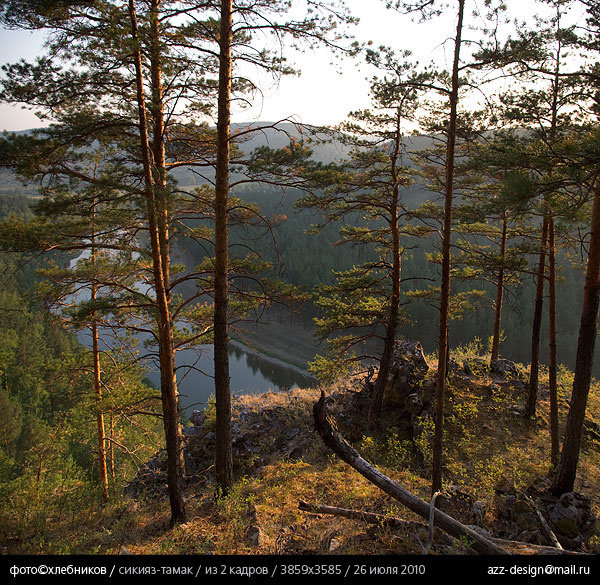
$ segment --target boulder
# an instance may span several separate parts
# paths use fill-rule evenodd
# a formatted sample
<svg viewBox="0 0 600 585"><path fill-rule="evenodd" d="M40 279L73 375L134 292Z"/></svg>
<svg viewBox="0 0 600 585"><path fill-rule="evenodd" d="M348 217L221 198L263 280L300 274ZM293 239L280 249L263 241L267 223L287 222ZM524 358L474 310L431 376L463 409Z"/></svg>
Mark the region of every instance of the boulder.
<svg viewBox="0 0 600 585"><path fill-rule="evenodd" d="M205 411L194 410L190 416L189 419L192 424L193 425L197 427L202 427L204 423L205 417Z"/></svg>
<svg viewBox="0 0 600 585"><path fill-rule="evenodd" d="M413 393L406 398L405 405L406 410L412 415L420 415L423 410L423 402L420 397L417 393Z"/></svg>
<svg viewBox="0 0 600 585"><path fill-rule="evenodd" d="M189 439L193 437L199 437L204 435L205 433L203 429L197 426L190 426L182 428L182 432L183 436Z"/></svg>
<svg viewBox="0 0 600 585"><path fill-rule="evenodd" d="M485 522L485 517L488 509L488 505L486 501L482 500L478 500L472 503L470 512L472 520L478 526L482 526Z"/></svg>
<svg viewBox="0 0 600 585"><path fill-rule="evenodd" d="M389 381L389 389L391 397L403 403L408 395L415 392L429 370L421 344L417 341L407 340L397 340L394 345L392 360L390 368Z"/></svg>
<svg viewBox="0 0 600 585"><path fill-rule="evenodd" d="M463 523L468 524L472 523L472 513L473 505L475 501L472 495L464 491L457 486L449 486L444 492L439 495L436 501L436 507Z"/></svg>
<svg viewBox="0 0 600 585"><path fill-rule="evenodd" d="M596 520L591 508L591 500L579 493L575 492L569 492L562 495L554 506L550 507L549 520L558 538L564 546L571 548L578 546L587 540L593 531Z"/></svg>
<svg viewBox="0 0 600 585"><path fill-rule="evenodd" d="M259 526L255 524L248 526L246 533L245 538L247 545L254 547L258 547L263 544L264 538L263 534Z"/></svg>
<svg viewBox="0 0 600 585"><path fill-rule="evenodd" d="M490 364L490 371L493 377L504 378L510 378L521 379L521 373L517 365L513 362L509 360L505 359L499 359L495 360L492 360Z"/></svg>

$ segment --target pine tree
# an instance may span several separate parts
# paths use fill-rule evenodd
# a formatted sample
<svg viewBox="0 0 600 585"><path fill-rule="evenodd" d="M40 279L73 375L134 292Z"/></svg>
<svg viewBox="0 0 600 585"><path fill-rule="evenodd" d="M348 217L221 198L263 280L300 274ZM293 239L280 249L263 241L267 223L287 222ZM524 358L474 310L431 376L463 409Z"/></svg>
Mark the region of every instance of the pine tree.
<svg viewBox="0 0 600 585"><path fill-rule="evenodd" d="M115 220L125 235L112 245L121 249L133 243L141 232L147 234L151 250L135 245L140 255L136 262L142 278L151 273L150 285L143 295L134 290L121 289L120 293L130 298L121 302L132 310L139 305L156 322L148 327L137 326L156 338L160 362L166 444L169 457L168 483L174 523L186 518L180 486L183 474L182 439L179 418L175 372L176 331L174 314L184 321L182 310L173 307L173 275L182 270L171 265L169 244L172 238L173 184L168 182L168 171L188 162L205 161L211 151L210 131L173 109L165 115L165 104L175 108L174 96L186 100L198 111L205 111L204 81L205 65L182 54L182 35L170 33L182 29L180 12L170 3L156 1L143 10L143 37L137 26L138 15L134 2L126 8L112 3L62 5L49 14L25 12L35 17L32 25L26 18L18 21L24 26L50 26L55 32L49 55L34 65L22 63L7 67L2 98L9 101L20 101L41 109L55 124L34 135L9 140L5 144L7 164L20 167L23 172L74 181L119 192L121 216L115 209ZM102 173L92 176L81 164L87 149L92 149L102 144ZM211 330L198 321L190 338L194 341ZM207 316L206 310L193 308L188 311L191 320ZM151 103L146 105L145 85L148 80ZM115 37L132 41L115 44ZM172 147L167 161L167 139ZM169 84L164 84L163 75L169 75ZM105 27L97 27L98 22L110 23ZM12 14L6 9L5 20Z"/></svg>
<svg viewBox="0 0 600 585"><path fill-rule="evenodd" d="M373 79L371 85L371 109L352 112L349 121L335 130L334 136L350 148L349 158L328 170L322 169L316 174L322 190L299 199L299 207L317 209L327 224L333 221L342 221L339 244L364 246L370 260L349 270L336 273L336 284L319 286L316 304L324 309L324 316L315 320L320 337L331 337L329 359L319 358L313 366L320 371L339 372L340 367L346 371L353 362L359 362L368 356L377 360L379 367L373 390L369 417L371 426L379 425L384 394L388 381L394 346L402 316L401 295L402 218L406 211L402 201L402 190L411 182L402 161L406 147L403 126L414 114L417 104L417 90L401 84L411 66L399 64L392 51L382 48L378 51L367 51L367 60L376 66L386 76Z"/></svg>
<svg viewBox="0 0 600 585"><path fill-rule="evenodd" d="M222 0L213 4L219 18L219 32L212 37L218 41L217 55L218 63L217 159L215 169L215 282L214 341L215 383L217 427L216 431L217 439L216 469L219 488L222 493L227 493L232 487L231 434L230 427L231 411L229 381L228 342L228 283L229 273L227 212L229 192L230 154L231 144L241 135L233 136L230 127L231 105L233 93L236 66L247 61L273 75L292 73L292 69L269 47L257 47L256 33L267 34L278 40L288 36L305 41L308 45L323 44L333 47L340 39L339 35L331 34L339 22L352 22L345 10L335 2L309 2L301 8L301 18L285 20L292 4L287 0L268 1ZM248 81L241 89L253 89L255 85Z"/></svg>

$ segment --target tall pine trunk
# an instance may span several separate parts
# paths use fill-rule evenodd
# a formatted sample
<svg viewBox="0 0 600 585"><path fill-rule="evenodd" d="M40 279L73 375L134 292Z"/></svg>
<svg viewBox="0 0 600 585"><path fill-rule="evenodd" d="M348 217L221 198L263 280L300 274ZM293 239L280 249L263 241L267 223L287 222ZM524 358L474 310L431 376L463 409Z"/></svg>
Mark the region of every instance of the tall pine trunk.
<svg viewBox="0 0 600 585"><path fill-rule="evenodd" d="M162 78L162 70L159 10L161 0L152 0L150 10L150 72L151 94L150 108L152 119L152 161L155 174L154 181L154 189L156 205L156 215L162 271L167 307L171 304L169 221L169 206L167 186L167 175L165 149L165 123ZM164 359L166 364L161 369L161 385L168 389L170 403L177 397L176 363L173 336L173 322L169 313L168 318L170 332ZM179 408L177 403L174 407L177 411L177 421L172 423L177 425L177 441L180 446L177 450L177 468L181 481L184 475L183 440L180 429Z"/></svg>
<svg viewBox="0 0 600 585"><path fill-rule="evenodd" d="M163 278L166 283L170 283L170 256L168 204L166 158L165 153L165 133L164 110L161 57L160 24L159 16L160 0L152 0L150 12L150 68L151 96L150 109L152 117L152 161L156 176L154 180L155 195L157 202L157 209ZM168 301L171 302L171 291L169 286L166 291Z"/></svg>
<svg viewBox="0 0 600 585"><path fill-rule="evenodd" d="M559 440L559 427L557 384L557 350L556 327L556 270L555 263L556 255L554 218L552 209L548 209L548 245L549 267L549 383L550 418L551 464L556 467L559 462L560 453ZM561 53L562 47L561 38L558 34L558 42L555 56L556 62L552 86L552 109L550 135L555 140L558 121L559 106ZM556 6L557 14L556 24L558 33L560 29L561 14L559 6Z"/></svg>
<svg viewBox="0 0 600 585"><path fill-rule="evenodd" d="M549 281L549 389L550 413L551 457L551 462L553 466L557 466L559 461L560 451L559 442L557 380L557 349L556 326L556 269L555 265L556 257L555 232L554 219L549 213L548 226Z"/></svg>
<svg viewBox="0 0 600 585"><path fill-rule="evenodd" d="M110 440L108 447L108 456L109 462L110 476L112 484L112 489L113 497L117 498L116 497L117 493L116 478L115 468L114 447L115 434L114 423L114 415L111 410L109 417Z"/></svg>
<svg viewBox="0 0 600 585"><path fill-rule="evenodd" d="M397 113L396 138L393 151L390 158L393 187L392 188L392 198L390 212L390 230L392 238L392 293L390 299L390 306L387 320L385 340L378 374L375 384L369 415L371 428L380 424L383 400L391 366L398 322L400 302L401 261L399 217L399 180L397 164L401 146L400 125L400 112Z"/></svg>
<svg viewBox="0 0 600 585"><path fill-rule="evenodd" d="M545 279L545 261L548 231L548 217L546 213L543 219L542 230L537 273L536 293L532 329L530 377L528 388L528 397L526 403L524 414L525 418L531 418L535 416L538 389L539 375L539 356L540 340L543 311L543 299Z"/></svg>
<svg viewBox="0 0 600 585"><path fill-rule="evenodd" d="M437 384L435 400L435 426L433 447L432 493L440 490L442 485L442 465L444 405L448 349L451 257L450 253L454 175L459 79L459 69L461 41L465 0L459 0L458 19L455 42L450 99L450 115L448 129L445 176L445 197L444 218L442 238L442 275L441 284Z"/></svg>
<svg viewBox="0 0 600 585"><path fill-rule="evenodd" d="M591 376L597 328L598 309L600 301L600 179L595 181L591 226L591 235L585 281L583 303L578 342L573 385L569 411L567 418L566 430L558 469L551 488L552 493L557 496L573 490L575 481Z"/></svg>
<svg viewBox="0 0 600 585"><path fill-rule="evenodd" d="M129 6L132 28L132 35L135 46L133 58L136 72L136 81L139 129L144 173L145 189L154 283L158 313L157 317L159 356L161 371L161 396L167 456L167 482L171 511L171 523L182 522L186 519L185 505L183 499L181 485L184 473L182 452L183 448L183 441L180 424L175 369L175 355L173 335L173 325L168 297L168 280L166 280L162 260L161 240L165 240L165 235L160 233L160 219L161 211L157 203L151 161L151 153L148 135L148 126L144 94L142 65L136 14L133 0L129 0Z"/></svg>
<svg viewBox="0 0 600 585"><path fill-rule="evenodd" d="M491 361L499 359L499 352L501 329L501 321L503 301L504 285L504 267L506 251L507 233L507 223L506 212L502 212L502 230L500 248L500 258L501 264L498 272L497 283L497 291L495 305L495 313L493 335L491 353Z"/></svg>
<svg viewBox="0 0 600 585"><path fill-rule="evenodd" d="M106 503L109 499L109 493L106 448L106 440L102 399L101 370L99 344L98 322L94 311L91 324L92 342L93 370L94 389L96 406L97 437L98 445L98 473L101 489L101 500ZM92 208L91 262L94 267L96 264L96 240L94 223L95 211L95 199ZM91 299L92 303L97 299L97 284L92 281L91 292ZM94 273L92 278L96 278Z"/></svg>
<svg viewBox="0 0 600 585"><path fill-rule="evenodd" d="M215 199L215 281L214 304L214 355L215 377L216 419L216 472L218 486L222 493L228 493L233 483L231 437L231 406L228 349L228 274L229 270L228 243L228 204L230 149L230 119L232 56L232 0L221 0L219 79L217 137L217 153Z"/></svg>

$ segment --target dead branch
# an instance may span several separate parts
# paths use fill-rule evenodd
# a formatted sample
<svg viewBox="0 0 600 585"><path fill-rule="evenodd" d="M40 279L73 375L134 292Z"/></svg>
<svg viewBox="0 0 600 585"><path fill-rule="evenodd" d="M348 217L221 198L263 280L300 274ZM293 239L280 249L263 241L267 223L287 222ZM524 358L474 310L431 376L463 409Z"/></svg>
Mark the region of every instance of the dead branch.
<svg viewBox="0 0 600 585"><path fill-rule="evenodd" d="M429 504L411 492L400 486L378 470L362 457L344 438L337 430L335 423L328 415L325 403L325 395L322 391L321 397L314 407L314 416L316 429L326 445L331 449L342 459L375 485L392 497L423 518L428 519L430 510ZM437 509L434 509L434 520L436 525L449 534L458 538L463 537L471 541L473 549L482 554L509 554L506 550L495 544L472 529Z"/></svg>
<svg viewBox="0 0 600 585"><path fill-rule="evenodd" d="M413 530L418 529L425 530L429 528L429 524L416 521L411 521L396 517L350 509L314 504L299 500L298 510L318 514L324 514L344 517L349 519L362 521L387 528L396 528ZM514 554L549 554L572 555L582 555L583 553L525 542L495 538L491 538L492 542L504 547L509 547L518 551L510 551Z"/></svg>
<svg viewBox="0 0 600 585"><path fill-rule="evenodd" d="M344 517L349 519L363 521L372 524L387 528L420 529L425 529L429 526L421 522L405 520L397 517L349 509L330 506L313 504L300 500L298 504L298 509L302 511L318 514L325 514Z"/></svg>
<svg viewBox="0 0 600 585"><path fill-rule="evenodd" d="M433 543L434 534L435 512L435 503L437 498L441 493L440 491L436 491L433 495L430 504L429 519L428 530L428 534L426 544L423 550L423 554L429 554L430 549Z"/></svg>
<svg viewBox="0 0 600 585"><path fill-rule="evenodd" d="M555 548L562 550L563 548L541 512L535 504L535 503L526 493L522 493L527 502L531 505L537 516L544 532L548 538Z"/></svg>

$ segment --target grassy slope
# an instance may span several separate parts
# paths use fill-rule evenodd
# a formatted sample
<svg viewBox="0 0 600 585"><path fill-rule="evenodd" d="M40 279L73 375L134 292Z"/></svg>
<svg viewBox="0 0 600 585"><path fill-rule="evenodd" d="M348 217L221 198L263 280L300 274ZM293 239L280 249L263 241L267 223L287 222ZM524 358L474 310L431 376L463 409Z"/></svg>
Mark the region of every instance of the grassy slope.
<svg viewBox="0 0 600 585"><path fill-rule="evenodd" d="M366 525L355 521L298 512L298 500L401 516L407 519L418 519L327 452L312 430L311 410L319 390L299 390L294 392L239 398L233 413L247 412L236 424L252 434L256 455L237 464L238 481L232 494L218 504L212 499L213 481L208 474L188 492L189 522L170 530L167 499L126 500L108 507L102 514L97 510L84 510L79 517L56 519L43 533L25 541L12 544L8 552L117 553L124 545L134 554L263 554L314 553L375 554L420 553L420 546L413 532ZM447 404L446 483L488 503L489 528L493 529L494 487L503 482L522 490L534 486L543 487L549 470L548 405L546 380L542 378L538 419L533 422L524 420L516 411L525 403L524 391L513 388L509 383L490 379L482 367L468 383L459 377L451 378ZM423 440L417 448L408 438L391 405L386 409L385 432L372 436L363 425L366 398L355 392L358 387L347 382L328 389L337 399L334 410L342 431L366 457L407 488L427 500L429 493L429 445ZM576 489L592 498L596 515L600 508L600 443L590 436L584 441ZM566 413L571 374L563 370L560 375L562 424ZM591 393L588 418L600 422L600 387L596 383ZM249 526L260 525L261 537L258 546L249 543L246 537ZM592 538L592 552L600 552L599 536ZM290 453L290 445L300 445L302 453ZM452 552L463 552L457 544ZM418 536L425 543L426 533Z"/></svg>

